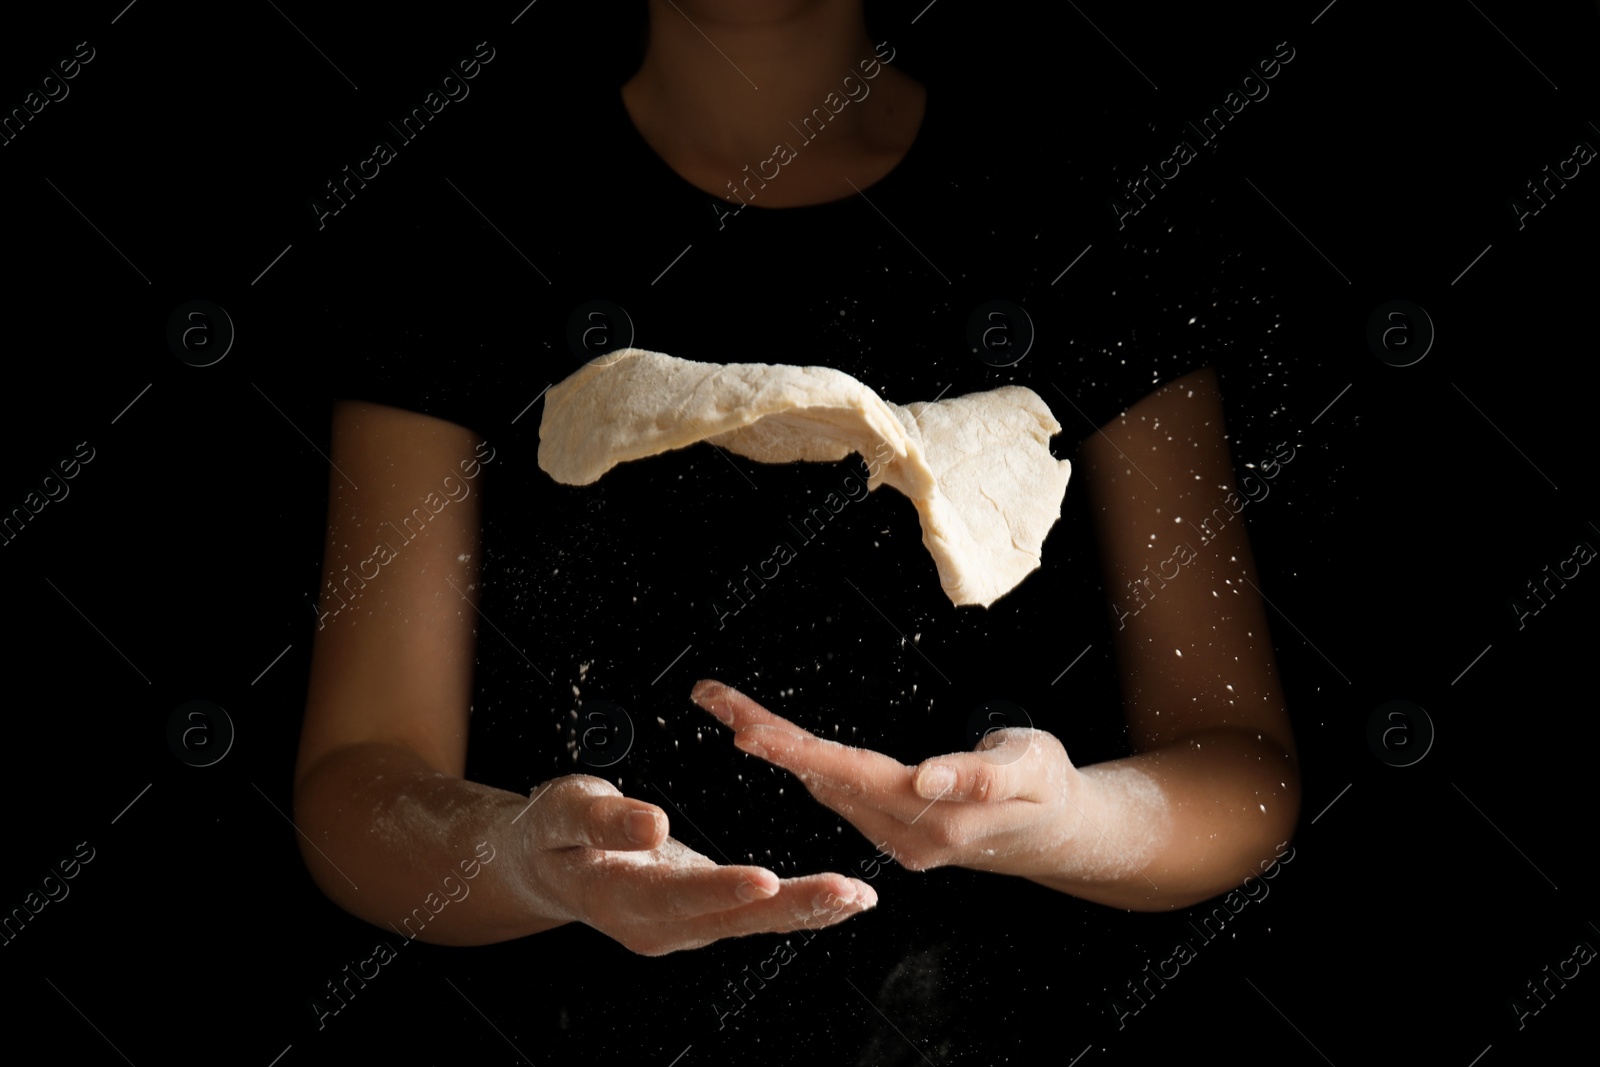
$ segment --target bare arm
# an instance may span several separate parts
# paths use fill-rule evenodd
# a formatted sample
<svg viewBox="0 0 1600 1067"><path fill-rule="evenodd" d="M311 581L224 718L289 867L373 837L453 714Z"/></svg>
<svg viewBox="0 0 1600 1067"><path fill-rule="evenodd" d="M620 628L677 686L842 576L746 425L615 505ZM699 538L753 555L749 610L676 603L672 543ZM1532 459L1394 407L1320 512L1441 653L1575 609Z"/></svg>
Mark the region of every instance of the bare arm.
<svg viewBox="0 0 1600 1067"><path fill-rule="evenodd" d="M377 405L345 402L335 412L329 496L329 522L309 693L296 771L295 808L303 855L314 880L335 903L363 919L438 943L481 943L537 932L561 921L529 909L529 888L518 875L513 820L529 798L464 780L474 643L474 589L479 553L480 489L487 471L467 479L477 460L470 431L448 422ZM466 880L482 841L493 858ZM450 891L470 896L439 907Z"/></svg>
<svg viewBox="0 0 1600 1067"><path fill-rule="evenodd" d="M1113 605L1115 651L1135 755L1083 769L1082 817L1107 838L1102 863L1076 877L1035 879L1102 903L1144 910L1185 906L1218 894L1255 873L1293 833L1300 806L1299 768L1251 550L1226 440L1216 373L1207 367L1156 391L1087 441L1080 451L1080 472L1088 491Z"/></svg>
<svg viewBox="0 0 1600 1067"><path fill-rule="evenodd" d="M1256 580L1243 523L1226 505L1233 482L1214 371L1195 372L1144 399L1082 448L1079 479L1087 485L1117 610L1116 651L1135 756L1077 769L1060 739L1042 730L996 730L973 752L934 757L916 766L818 737L727 686L707 679L692 694L699 704L733 730L736 746L796 773L812 795L850 821L879 849L914 871L954 864L1026 878L1085 899L1127 909L1162 910L1209 899L1276 861L1298 817L1299 777L1261 600L1245 579ZM1154 574L1135 599L1125 583ZM1195 549L1170 562L1174 545L1186 542Z"/></svg>
<svg viewBox="0 0 1600 1067"><path fill-rule="evenodd" d="M328 536L311 679L296 771L295 810L302 855L315 882L335 903L365 920L429 942L464 945L497 942L580 920L642 954L658 955L731 936L840 922L877 902L871 887L833 873L784 880L760 867L719 866L669 837L667 816L658 806L627 798L601 778L564 775L527 797L464 779L474 656L480 525L479 496L493 453L479 454L469 430L441 420L380 405L341 402L334 416Z"/></svg>

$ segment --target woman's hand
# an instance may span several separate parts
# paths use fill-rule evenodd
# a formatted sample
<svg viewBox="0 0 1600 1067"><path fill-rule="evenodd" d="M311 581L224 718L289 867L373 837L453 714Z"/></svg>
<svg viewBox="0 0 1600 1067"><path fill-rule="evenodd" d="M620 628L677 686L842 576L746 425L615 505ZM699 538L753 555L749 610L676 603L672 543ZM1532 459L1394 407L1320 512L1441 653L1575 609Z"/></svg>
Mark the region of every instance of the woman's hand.
<svg viewBox="0 0 1600 1067"><path fill-rule="evenodd" d="M873 751L845 746L816 736L765 709L745 695L721 683L705 679L696 685L690 698L733 730L735 746L794 773L816 799L845 818L882 851L917 872L939 866L957 866L1027 877L1052 876L1071 864L1068 858L1083 836L1098 838L1080 810L1085 781L1053 734L1031 729L1006 729L988 733L975 751L936 757L913 767Z"/></svg>
<svg viewBox="0 0 1600 1067"><path fill-rule="evenodd" d="M865 882L830 873L786 879L758 866L722 866L668 836L668 818L659 807L626 797L602 778L570 774L535 789L524 838L530 891L540 911L587 924L638 954L654 956L701 947L723 938L831 925L876 905L878 895Z"/></svg>

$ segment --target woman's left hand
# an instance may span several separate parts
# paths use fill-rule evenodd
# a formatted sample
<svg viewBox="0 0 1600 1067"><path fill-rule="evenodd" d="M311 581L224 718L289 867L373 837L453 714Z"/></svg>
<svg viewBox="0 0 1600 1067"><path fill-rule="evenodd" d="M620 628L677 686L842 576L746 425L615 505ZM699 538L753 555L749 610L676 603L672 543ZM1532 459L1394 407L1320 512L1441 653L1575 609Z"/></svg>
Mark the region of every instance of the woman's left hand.
<svg viewBox="0 0 1600 1067"><path fill-rule="evenodd" d="M1056 737L1038 729L1003 729L987 734L974 752L938 756L911 767L883 754L826 740L767 710L743 694L719 682L704 679L695 686L690 698L733 730L736 747L794 773L816 799L854 825L880 851L914 872L941 866L958 866L1026 877L1051 876L1067 865L1081 834L1098 837L1083 817L1085 781Z"/></svg>

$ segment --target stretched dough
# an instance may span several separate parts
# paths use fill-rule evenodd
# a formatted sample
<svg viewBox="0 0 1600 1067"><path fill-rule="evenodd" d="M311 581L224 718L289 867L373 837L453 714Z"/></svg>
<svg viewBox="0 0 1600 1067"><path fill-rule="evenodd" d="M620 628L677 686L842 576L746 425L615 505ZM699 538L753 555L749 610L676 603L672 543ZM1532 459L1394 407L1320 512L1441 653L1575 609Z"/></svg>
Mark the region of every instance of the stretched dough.
<svg viewBox="0 0 1600 1067"><path fill-rule="evenodd" d="M856 452L868 462L870 490L886 483L909 498L919 513L924 545L933 556L944 592L954 604L989 606L1040 565L1042 543L1058 517L1072 466L1050 455L1048 438L1062 429L1038 394L1020 385L904 407L885 401L864 384L837 369L783 365L702 363L639 349L624 349L592 361L548 391L540 430L539 465L558 482L574 485L591 484L617 464L705 441L759 462L839 461Z"/></svg>

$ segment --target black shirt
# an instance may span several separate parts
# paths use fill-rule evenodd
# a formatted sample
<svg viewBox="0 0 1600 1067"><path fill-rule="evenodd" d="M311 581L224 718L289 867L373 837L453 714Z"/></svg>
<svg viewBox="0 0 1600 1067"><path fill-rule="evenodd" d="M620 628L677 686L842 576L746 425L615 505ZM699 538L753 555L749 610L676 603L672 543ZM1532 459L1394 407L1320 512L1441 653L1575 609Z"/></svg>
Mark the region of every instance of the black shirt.
<svg viewBox="0 0 1600 1067"><path fill-rule="evenodd" d="M1201 204L1224 196L1193 174L1183 223L1150 208L1117 229L1118 161L1087 128L1069 152L1045 139L1031 167L1018 167L1027 122L996 152L973 132L1005 139L993 110L934 87L913 148L886 178L821 206L764 208L758 182L743 210L688 184L647 147L613 89L542 115L537 158L519 141L488 143L451 178L457 207L374 236L371 312L344 334L333 393L422 411L468 426L495 450L480 482L485 512L478 654L467 776L519 793L564 773L596 773L668 811L674 835L719 862L764 864L784 876L831 870L873 880L880 907L814 937L796 934L781 964L777 936L740 939L658 959L637 958L592 930L574 926L477 952L477 966L506 968L527 994L523 1021L557 1059L672 1056L691 1043L718 1061L734 1049L758 1049L784 1063L921 1063L913 1048L992 1061L1030 1046L1030 1019L1068 1020L1091 1041L1115 1029L1107 1008L1132 960L1119 946L1145 918L1086 903L1022 880L957 869L909 874L779 771L734 750L725 729L687 700L696 679L717 677L815 732L912 762L972 747L990 701L1005 701L1060 738L1078 766L1128 754L1110 645L1111 616L1077 473L1037 570L990 608L953 606L942 592L910 502L885 488L806 528L804 519L862 463L763 465L701 445L619 466L588 487L559 486L536 465L543 391L582 365L567 336L595 326L590 353L630 344L693 360L834 366L900 404L1023 383L1040 395L1064 427L1052 444L1058 458L1157 385L1208 364L1221 371L1237 462L1271 449L1270 391L1285 378L1260 256L1208 229ZM968 341L975 316L980 331L998 324L1025 353L975 354ZM583 738L599 707L622 710L634 734ZM770 582L742 583L782 542L796 557ZM626 757L601 767L598 741L626 747ZM809 144L799 128L783 138L797 155ZM606 319L571 318L605 300Z"/></svg>

